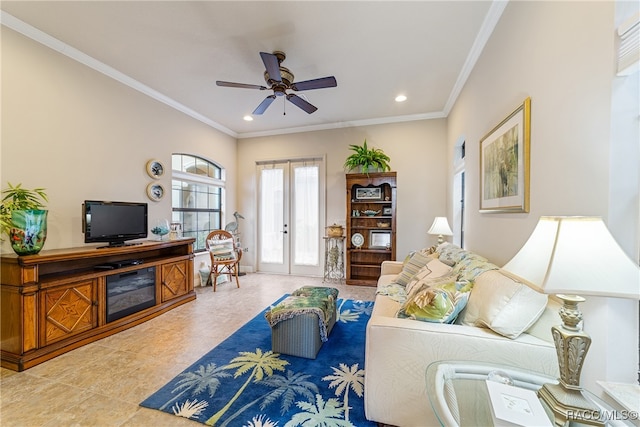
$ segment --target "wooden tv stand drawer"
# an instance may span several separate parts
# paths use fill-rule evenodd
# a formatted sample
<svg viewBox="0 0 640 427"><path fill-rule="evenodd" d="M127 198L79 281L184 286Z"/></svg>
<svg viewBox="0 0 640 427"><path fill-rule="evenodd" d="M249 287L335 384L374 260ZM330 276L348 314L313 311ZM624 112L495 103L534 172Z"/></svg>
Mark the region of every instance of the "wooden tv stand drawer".
<svg viewBox="0 0 640 427"><path fill-rule="evenodd" d="M131 246L98 249L92 246L64 249L45 250L36 255L22 256L7 254L1 255L0 314L0 351L2 367L18 371L24 370L71 350L137 325L196 298L193 286L193 238L167 241L147 241ZM117 274L127 274L152 267L155 271L155 287L151 288L153 281L149 280L149 294L155 293L155 302L153 306L141 309L111 322L107 322L107 277Z"/></svg>

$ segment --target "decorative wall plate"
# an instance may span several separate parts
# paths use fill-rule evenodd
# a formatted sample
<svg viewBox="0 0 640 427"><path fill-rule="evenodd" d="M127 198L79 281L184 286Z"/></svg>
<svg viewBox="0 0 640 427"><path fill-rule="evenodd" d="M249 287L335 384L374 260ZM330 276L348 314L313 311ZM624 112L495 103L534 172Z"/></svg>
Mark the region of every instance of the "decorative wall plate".
<svg viewBox="0 0 640 427"><path fill-rule="evenodd" d="M150 183L147 187L147 194L150 199L154 201L158 201L162 199L164 197L165 191L164 187L160 184L156 183Z"/></svg>
<svg viewBox="0 0 640 427"><path fill-rule="evenodd" d="M362 234L358 233L354 233L351 238L351 241L353 245L357 248L361 248L364 243L364 237Z"/></svg>
<svg viewBox="0 0 640 427"><path fill-rule="evenodd" d="M164 173L164 167L161 162L152 159L147 162L146 169L149 176L155 179L159 179Z"/></svg>

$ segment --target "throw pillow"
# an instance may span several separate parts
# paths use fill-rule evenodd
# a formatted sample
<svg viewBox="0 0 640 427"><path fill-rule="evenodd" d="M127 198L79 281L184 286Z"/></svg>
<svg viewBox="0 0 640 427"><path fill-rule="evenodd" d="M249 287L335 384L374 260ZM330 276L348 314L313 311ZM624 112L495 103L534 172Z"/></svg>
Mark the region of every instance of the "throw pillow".
<svg viewBox="0 0 640 427"><path fill-rule="evenodd" d="M215 239L209 240L209 249L210 253L214 256L216 260L226 261L236 259L236 253L234 247L234 240L231 238L227 239Z"/></svg>
<svg viewBox="0 0 640 427"><path fill-rule="evenodd" d="M468 282L456 282L455 277L450 275L439 278L425 279L425 282L419 286L415 286L398 312L395 317L405 318L436 323L453 323L459 314L465 307L469 298L471 286Z"/></svg>
<svg viewBox="0 0 640 427"><path fill-rule="evenodd" d="M395 282L403 286L406 286L413 276L432 259L429 255L421 251L418 251L413 254L409 260L405 263L401 272L396 279Z"/></svg>
<svg viewBox="0 0 640 427"><path fill-rule="evenodd" d="M477 277L464 315L463 324L474 326L485 326L497 333L512 339L516 338L530 327L542 314L547 304L547 295L537 292L531 288L512 277L505 270L492 270L483 273Z"/></svg>
<svg viewBox="0 0 640 427"><path fill-rule="evenodd" d="M414 275L406 286L406 294L410 293L415 286L423 284L425 279L439 278L451 272L452 268L436 259L430 261L423 267Z"/></svg>

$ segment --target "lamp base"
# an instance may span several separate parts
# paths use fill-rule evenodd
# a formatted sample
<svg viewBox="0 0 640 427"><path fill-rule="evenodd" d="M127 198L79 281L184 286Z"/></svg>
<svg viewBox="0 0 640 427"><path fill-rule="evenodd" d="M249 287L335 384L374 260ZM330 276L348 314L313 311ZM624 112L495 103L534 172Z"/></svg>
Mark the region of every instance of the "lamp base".
<svg viewBox="0 0 640 427"><path fill-rule="evenodd" d="M604 426L605 424L601 419L600 408L583 396L581 390L567 389L558 384L544 384L542 388L538 391L539 398L547 405L554 415L555 425L560 426L567 426L570 421L577 421L584 424L596 426Z"/></svg>

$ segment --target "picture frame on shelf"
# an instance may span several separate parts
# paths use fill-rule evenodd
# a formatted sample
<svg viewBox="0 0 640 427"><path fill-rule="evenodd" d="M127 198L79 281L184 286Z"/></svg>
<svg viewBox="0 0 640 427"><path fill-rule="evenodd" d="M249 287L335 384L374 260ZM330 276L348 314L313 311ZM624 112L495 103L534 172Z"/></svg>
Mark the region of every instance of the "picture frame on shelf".
<svg viewBox="0 0 640 427"><path fill-rule="evenodd" d="M522 104L480 140L480 212L484 213L501 212L529 212L530 168L530 144L531 98L526 98Z"/></svg>
<svg viewBox="0 0 640 427"><path fill-rule="evenodd" d="M391 231L371 230L369 236L369 249L388 249L391 244Z"/></svg>
<svg viewBox="0 0 640 427"><path fill-rule="evenodd" d="M390 207L383 207L382 214L384 216L391 216L393 213L393 211L392 207L388 206Z"/></svg>
<svg viewBox="0 0 640 427"><path fill-rule="evenodd" d="M355 198L357 201L366 200L382 200L382 187L359 187L355 189Z"/></svg>

